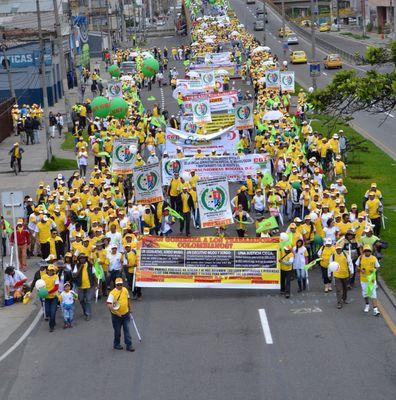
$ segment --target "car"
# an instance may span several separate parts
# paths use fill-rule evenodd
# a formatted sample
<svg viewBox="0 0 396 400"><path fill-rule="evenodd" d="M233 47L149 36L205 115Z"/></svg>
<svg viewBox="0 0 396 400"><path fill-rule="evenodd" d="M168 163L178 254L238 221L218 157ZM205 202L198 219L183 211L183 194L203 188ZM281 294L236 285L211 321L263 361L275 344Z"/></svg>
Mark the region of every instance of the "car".
<svg viewBox="0 0 396 400"><path fill-rule="evenodd" d="M256 10L256 17L262 16L264 13L264 11L262 7L257 7ZM267 12L265 12L266 17L267 16Z"/></svg>
<svg viewBox="0 0 396 400"><path fill-rule="evenodd" d="M297 35L294 33L292 33L287 36L287 43L290 45L294 44L298 44L299 43Z"/></svg>
<svg viewBox="0 0 396 400"><path fill-rule="evenodd" d="M246 4L248 5L251 4L255 4L255 0L246 0Z"/></svg>
<svg viewBox="0 0 396 400"><path fill-rule="evenodd" d="M324 62L324 67L325 69L340 68L341 70L342 66L342 61L341 57L337 54L329 54L325 57Z"/></svg>
<svg viewBox="0 0 396 400"><path fill-rule="evenodd" d="M256 20L253 25L254 31L263 31L264 29L264 22L261 18L260 20Z"/></svg>
<svg viewBox="0 0 396 400"><path fill-rule="evenodd" d="M329 32L330 30L330 25L326 23L322 23L321 25L320 23L319 30L321 32Z"/></svg>
<svg viewBox="0 0 396 400"><path fill-rule="evenodd" d="M124 74L125 73L136 73L136 63L132 61L126 61L122 62L120 67Z"/></svg>
<svg viewBox="0 0 396 400"><path fill-rule="evenodd" d="M286 37L292 33L291 29L287 27L285 27L285 32L283 32L283 28L280 28L278 31L278 36L281 37Z"/></svg>
<svg viewBox="0 0 396 400"><path fill-rule="evenodd" d="M297 50L299 51L292 51L290 58L290 61L292 64L307 63L307 56L305 52L306 51Z"/></svg>

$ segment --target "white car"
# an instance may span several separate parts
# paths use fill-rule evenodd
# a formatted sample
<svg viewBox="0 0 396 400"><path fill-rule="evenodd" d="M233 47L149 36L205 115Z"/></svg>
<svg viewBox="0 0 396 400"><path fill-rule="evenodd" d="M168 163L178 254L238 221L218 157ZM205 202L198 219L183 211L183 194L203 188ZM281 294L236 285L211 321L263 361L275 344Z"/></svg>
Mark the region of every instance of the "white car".
<svg viewBox="0 0 396 400"><path fill-rule="evenodd" d="M298 44L299 44L299 42L298 38L296 34L292 33L287 36L287 42L289 45Z"/></svg>

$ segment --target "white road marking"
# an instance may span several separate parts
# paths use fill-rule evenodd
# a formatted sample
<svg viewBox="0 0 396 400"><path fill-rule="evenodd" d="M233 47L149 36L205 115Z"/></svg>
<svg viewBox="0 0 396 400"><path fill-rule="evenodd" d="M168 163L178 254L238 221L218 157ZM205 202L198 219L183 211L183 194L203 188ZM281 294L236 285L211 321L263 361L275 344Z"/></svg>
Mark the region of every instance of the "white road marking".
<svg viewBox="0 0 396 400"><path fill-rule="evenodd" d="M394 115L393 115L388 112L389 113L383 113L386 115L392 118L395 118Z"/></svg>
<svg viewBox="0 0 396 400"><path fill-rule="evenodd" d="M36 316L30 325L19 339L4 353L0 356L0 363L9 355L16 349L17 349L22 342L28 337L42 317L42 312L43 311L39 310Z"/></svg>
<svg viewBox="0 0 396 400"><path fill-rule="evenodd" d="M307 308L291 309L290 311L294 314L305 314L314 313L318 313L322 312L322 309L319 307L314 307L312 308Z"/></svg>
<svg viewBox="0 0 396 400"><path fill-rule="evenodd" d="M323 72L323 75L327 76L328 74L325 72Z"/></svg>
<svg viewBox="0 0 396 400"><path fill-rule="evenodd" d="M260 309L258 310L262 327L266 343L269 344L273 344L273 341L269 325L265 309Z"/></svg>

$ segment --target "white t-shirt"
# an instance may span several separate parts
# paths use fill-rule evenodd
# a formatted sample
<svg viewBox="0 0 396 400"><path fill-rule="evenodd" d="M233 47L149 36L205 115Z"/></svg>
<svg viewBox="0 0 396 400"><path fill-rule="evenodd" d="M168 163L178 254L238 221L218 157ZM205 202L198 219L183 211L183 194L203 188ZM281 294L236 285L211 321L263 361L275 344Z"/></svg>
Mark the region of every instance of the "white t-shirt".
<svg viewBox="0 0 396 400"><path fill-rule="evenodd" d="M70 305L74 303L76 294L74 291L70 290L69 292L62 291L60 295L61 299L61 304Z"/></svg>
<svg viewBox="0 0 396 400"><path fill-rule="evenodd" d="M264 205L265 197L263 195L259 196L260 195L256 195L253 197L254 203L254 209L258 211L263 211L264 209Z"/></svg>

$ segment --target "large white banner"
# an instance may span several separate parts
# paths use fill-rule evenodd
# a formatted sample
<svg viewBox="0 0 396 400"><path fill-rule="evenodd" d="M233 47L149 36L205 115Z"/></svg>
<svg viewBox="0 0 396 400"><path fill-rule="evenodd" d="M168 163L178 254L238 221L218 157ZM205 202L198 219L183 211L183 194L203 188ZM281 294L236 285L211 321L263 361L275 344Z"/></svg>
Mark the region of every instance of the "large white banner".
<svg viewBox="0 0 396 400"><path fill-rule="evenodd" d="M113 144L112 165L112 172L119 174L131 174L134 166L135 160L135 156L137 152L138 146L138 139L128 139L125 138L121 139L116 139Z"/></svg>
<svg viewBox="0 0 396 400"><path fill-rule="evenodd" d="M266 88L269 89L278 89L280 85L280 71L277 69L269 69L265 71Z"/></svg>
<svg viewBox="0 0 396 400"><path fill-rule="evenodd" d="M250 129L254 127L253 114L253 103L243 101L245 102L240 102L236 104L235 109L235 127L239 130Z"/></svg>
<svg viewBox="0 0 396 400"><path fill-rule="evenodd" d="M229 187L228 180L224 177L218 177L216 178L212 178L204 179L200 178L197 182L197 198L200 215L201 228L207 228L225 225L233 224L233 219L230 200Z"/></svg>
<svg viewBox="0 0 396 400"><path fill-rule="evenodd" d="M167 128L166 137L166 150L171 156L176 154L177 147L180 147L185 156L192 156L196 154L199 147L201 149L203 154L209 154L213 151L220 152L222 155L225 151L230 154L235 154L238 141L239 141L239 135L235 127L230 127L214 133L206 135L199 135L192 133L178 131L171 128Z"/></svg>
<svg viewBox="0 0 396 400"><path fill-rule="evenodd" d="M205 64L209 64L220 65L225 63L229 63L231 59L231 52L222 52L220 53L206 53L205 56L204 60Z"/></svg>
<svg viewBox="0 0 396 400"><path fill-rule="evenodd" d="M114 98L118 97L122 97L123 93L122 92L122 88L123 82L121 81L112 81L108 82L108 87L107 92L108 90L108 96L109 100L112 100Z"/></svg>
<svg viewBox="0 0 396 400"><path fill-rule="evenodd" d="M198 127L193 121L193 117L191 116L183 115L180 119L180 130L186 132L190 133L194 133L196 132Z"/></svg>
<svg viewBox="0 0 396 400"><path fill-rule="evenodd" d="M283 71L280 73L280 77L281 87L282 92L289 92L294 93L295 91L295 75L294 71Z"/></svg>
<svg viewBox="0 0 396 400"><path fill-rule="evenodd" d="M232 90L227 92L217 93L211 93L208 95L206 94L190 95L183 97L184 102L183 105L185 113L190 114L192 113L192 101L204 98L209 98L211 112L217 112L224 111L233 112L235 105L238 101L238 94L236 90Z"/></svg>
<svg viewBox="0 0 396 400"><path fill-rule="evenodd" d="M200 99L197 99L192 101L191 103L194 123L204 123L211 122L211 115L210 102L208 97Z"/></svg>
<svg viewBox="0 0 396 400"><path fill-rule="evenodd" d="M137 204L150 204L158 202L163 200L162 182L161 175L161 169L159 163L137 167L134 168L133 178L135 190L135 198Z"/></svg>
<svg viewBox="0 0 396 400"><path fill-rule="evenodd" d="M233 182L240 181L246 178L247 174L255 175L259 169L264 173L270 170L270 163L269 156L260 154L250 154L241 156L227 156L209 157L211 156L197 158L193 157L178 159L162 159L162 170L163 184L168 185L175 172L179 173L195 171L200 178L225 177L228 181Z"/></svg>

